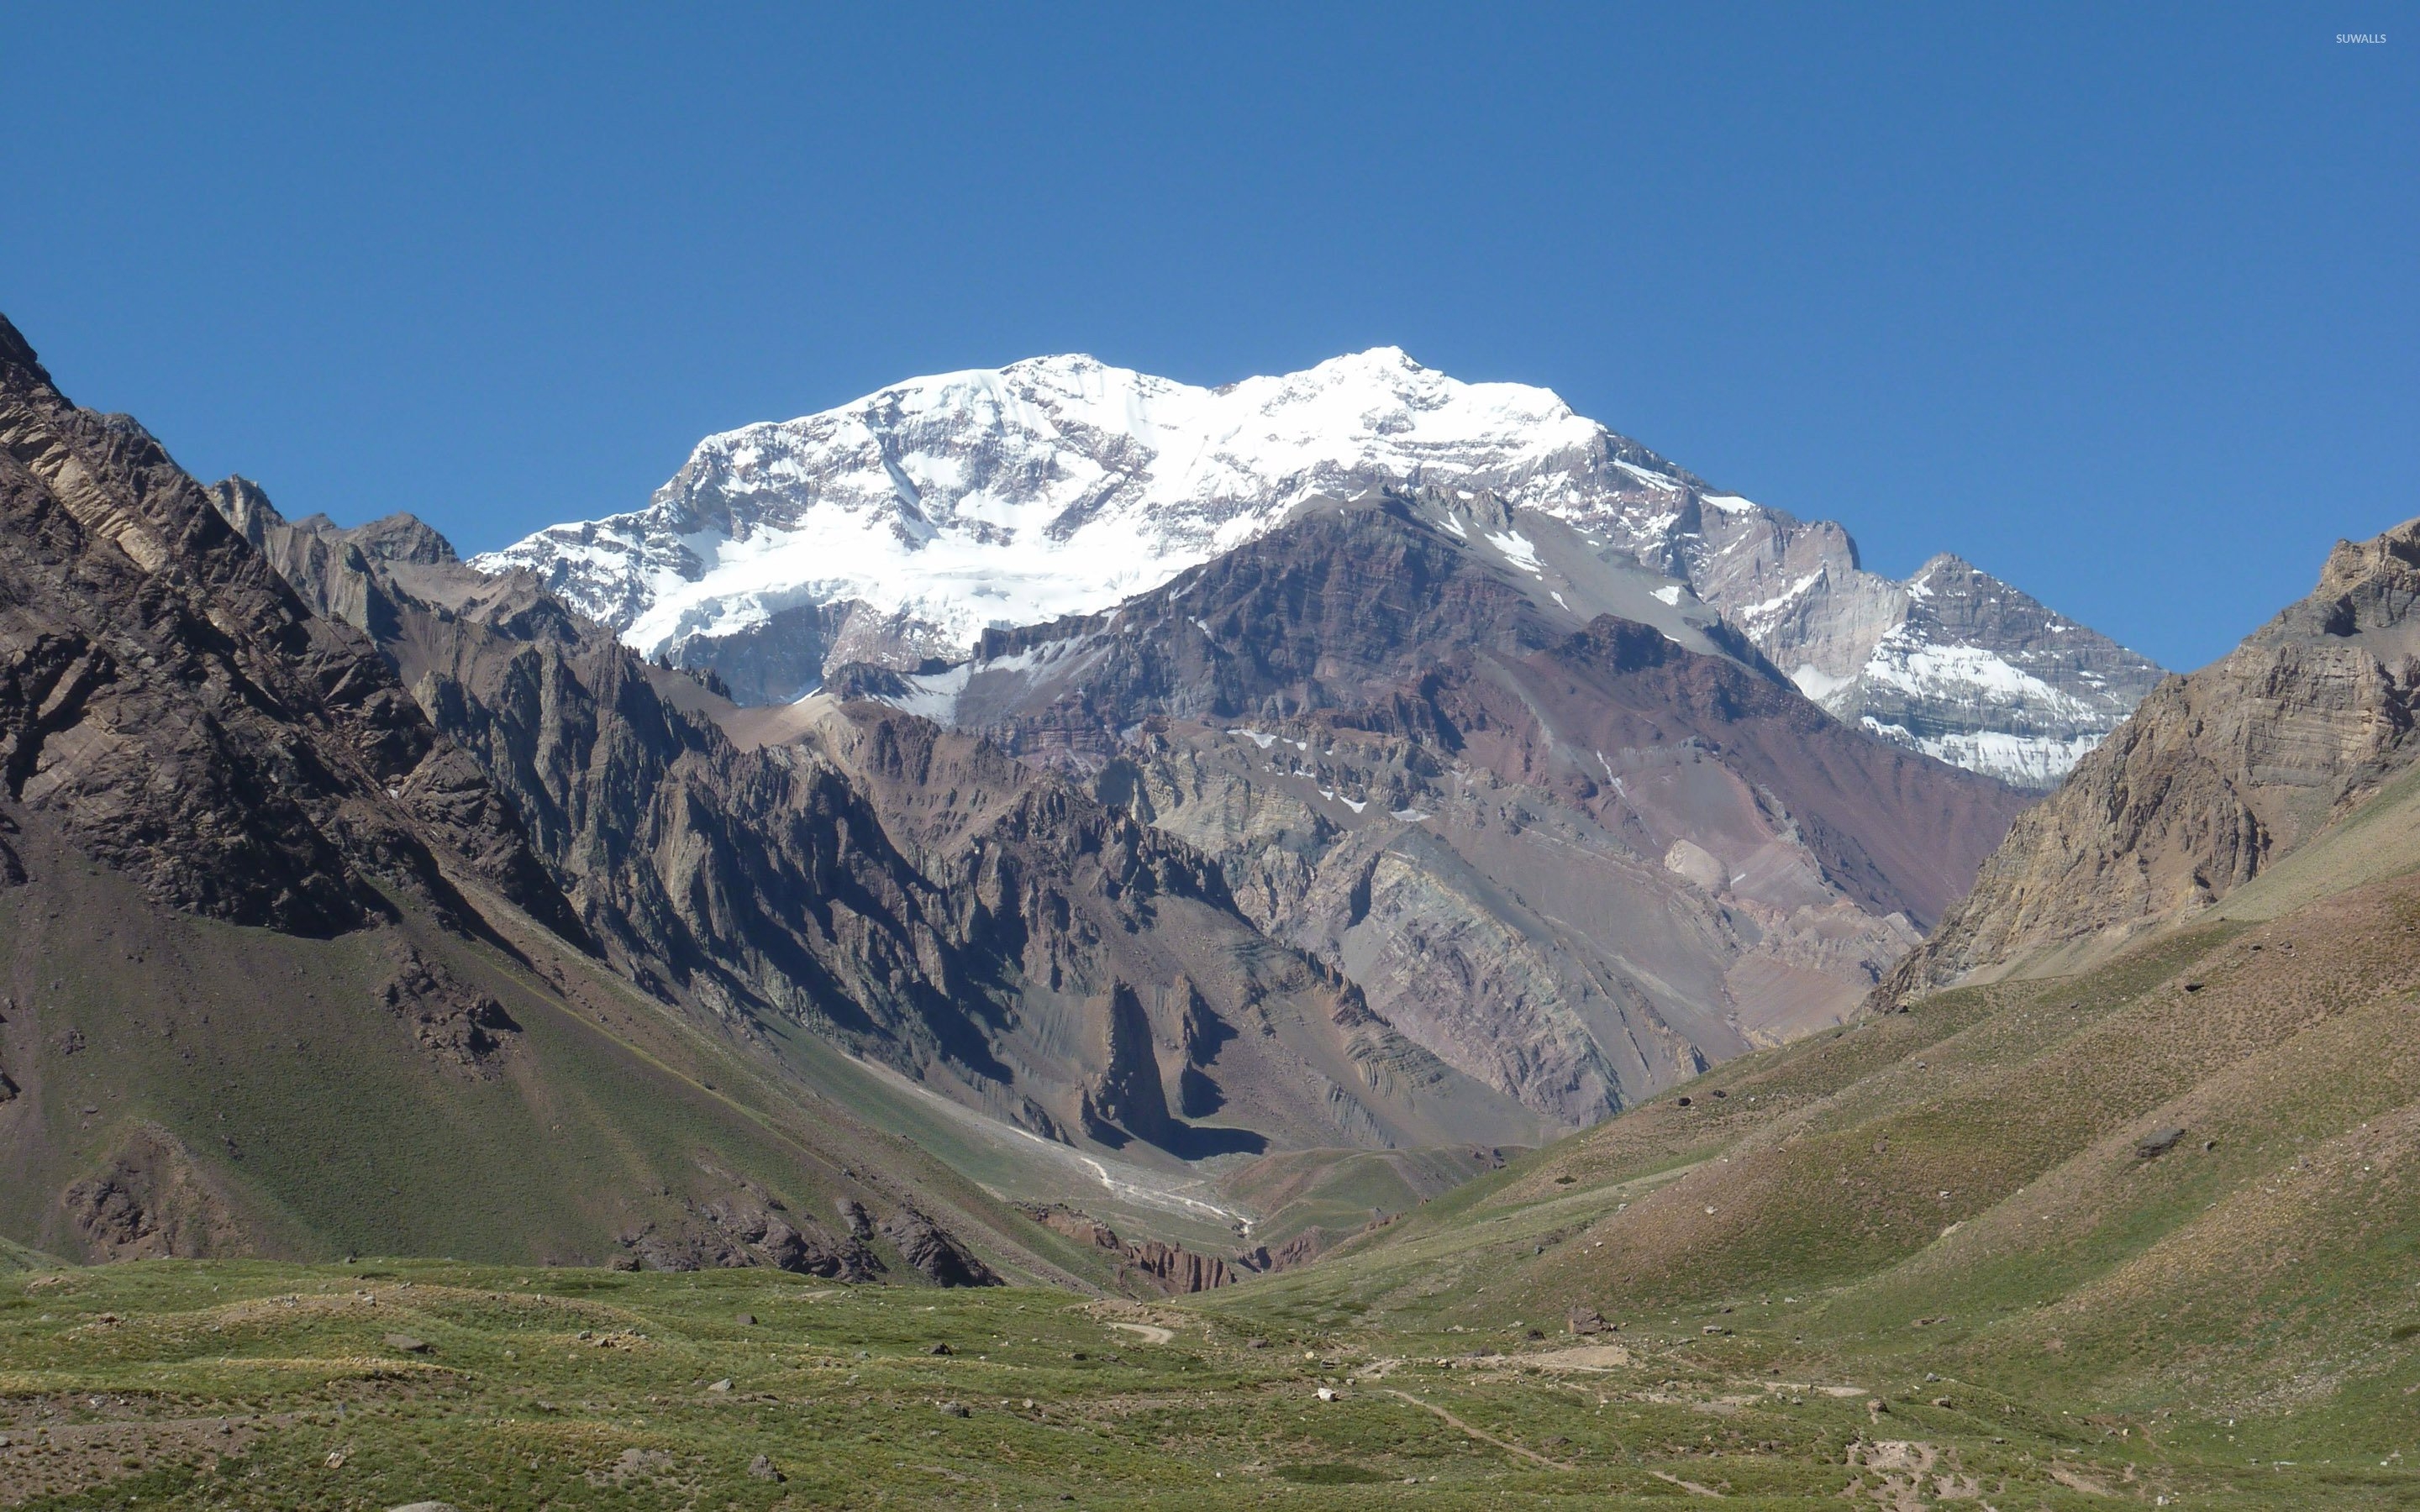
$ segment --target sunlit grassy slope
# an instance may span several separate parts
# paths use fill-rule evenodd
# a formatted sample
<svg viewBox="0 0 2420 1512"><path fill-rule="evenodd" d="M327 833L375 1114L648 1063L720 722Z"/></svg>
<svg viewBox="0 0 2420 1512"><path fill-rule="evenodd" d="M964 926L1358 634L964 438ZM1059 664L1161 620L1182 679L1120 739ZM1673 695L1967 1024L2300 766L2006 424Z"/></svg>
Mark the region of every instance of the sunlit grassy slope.
<svg viewBox="0 0 2420 1512"><path fill-rule="evenodd" d="M1727 1334L1637 1329L1626 1343L1529 1337L1525 1328L1401 1332L1292 1325L1242 1292L1209 1311L1086 1301L1038 1288L961 1292L821 1285L764 1271L640 1275L399 1262L310 1268L248 1262L146 1262L37 1275L0 1290L0 1498L34 1507L386 1508L436 1498L462 1509L844 1506L1675 1506L1716 1494L1740 1506L2102 1506L2118 1498L2192 1506L2403 1505L2420 1480L2362 1442L2373 1421L2338 1406L2300 1426L2273 1413L2238 1424L2087 1407L2083 1398L1991 1384L1922 1350L1868 1351L1853 1369L1790 1342L1818 1313L1757 1305L1721 1316Z"/></svg>
<svg viewBox="0 0 2420 1512"><path fill-rule="evenodd" d="M2401 1462L2420 1421L2420 881L2410 847L2416 785L2401 783L2248 895L2081 975L1946 992L1815 1041L1733 1062L1647 1106L1460 1189L1304 1271L1255 1284L1249 1305L1300 1326L1503 1330L1516 1319L1558 1330L1574 1305L1623 1323L1622 1339L1697 1349L1711 1326L1766 1340L1785 1369L1955 1377L1974 1390L2260 1458Z"/></svg>

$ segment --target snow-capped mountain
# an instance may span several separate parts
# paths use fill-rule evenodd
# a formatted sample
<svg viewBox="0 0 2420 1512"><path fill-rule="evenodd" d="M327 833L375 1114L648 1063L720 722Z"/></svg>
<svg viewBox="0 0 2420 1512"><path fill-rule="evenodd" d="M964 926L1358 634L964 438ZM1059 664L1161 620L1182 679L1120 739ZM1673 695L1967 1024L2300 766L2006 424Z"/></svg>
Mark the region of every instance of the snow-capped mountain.
<svg viewBox="0 0 2420 1512"><path fill-rule="evenodd" d="M1384 347L1287 375L1203 389L1070 355L914 379L820 414L709 436L644 510L542 531L473 563L490 573L523 567L644 653L717 670L745 701L780 702L816 688L827 664L963 658L984 631L1104 609L1271 530L1306 498L1422 482L1494 491L1511 506L1546 512L1721 612L1812 698L1895 741L2020 783L2047 786L2118 722L2161 673L2155 666L1954 559L1938 559L1906 584L1861 571L1848 533L1729 496L1533 386L1462 383Z"/></svg>
<svg viewBox="0 0 2420 1512"><path fill-rule="evenodd" d="M1837 523L1798 521L1782 513L1707 500L1693 531L1667 547L1667 560L1808 696L1838 717L1903 746L2024 787L2052 788L2165 675L2158 666L1950 554L1937 555L1903 582L1861 570L1854 542Z"/></svg>

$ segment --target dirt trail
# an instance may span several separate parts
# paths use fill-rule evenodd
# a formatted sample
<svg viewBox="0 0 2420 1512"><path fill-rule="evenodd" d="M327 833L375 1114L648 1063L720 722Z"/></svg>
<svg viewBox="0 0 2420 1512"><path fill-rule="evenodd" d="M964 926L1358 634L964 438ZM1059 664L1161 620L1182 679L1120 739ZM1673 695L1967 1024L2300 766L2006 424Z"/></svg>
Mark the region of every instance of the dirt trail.
<svg viewBox="0 0 2420 1512"><path fill-rule="evenodd" d="M1629 1366L1634 1362L1630 1352L1624 1346L1608 1344L1575 1347L1513 1357L1515 1363L1523 1366L1550 1371L1603 1371Z"/></svg>
<svg viewBox="0 0 2420 1512"><path fill-rule="evenodd" d="M1496 1437L1468 1424L1445 1409L1433 1405L1399 1389L1386 1388L1387 1393L1436 1416L1466 1435L1547 1468L1559 1470L1569 1470L1575 1468L1525 1447Z"/></svg>
<svg viewBox="0 0 2420 1512"><path fill-rule="evenodd" d="M1174 1335L1171 1329L1156 1325L1124 1321L1113 1321L1107 1323L1109 1327L1131 1332L1140 1335L1147 1342L1155 1344L1167 1344L1172 1341Z"/></svg>

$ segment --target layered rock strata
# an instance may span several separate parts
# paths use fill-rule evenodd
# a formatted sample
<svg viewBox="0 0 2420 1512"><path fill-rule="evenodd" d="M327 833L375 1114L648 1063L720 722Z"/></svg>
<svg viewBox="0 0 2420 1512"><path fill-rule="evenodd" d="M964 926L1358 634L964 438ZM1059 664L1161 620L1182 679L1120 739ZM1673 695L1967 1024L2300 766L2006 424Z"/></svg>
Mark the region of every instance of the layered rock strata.
<svg viewBox="0 0 2420 1512"><path fill-rule="evenodd" d="M2252 880L2412 764L2415 700L2420 698L2420 520L2365 542L2337 544L2314 590L2208 669L2164 681L2052 797L2018 819L2007 841L1983 867L1974 891L1901 966L1889 986L1893 998L2081 943L2113 944L2157 923L2193 917Z"/></svg>
<svg viewBox="0 0 2420 1512"><path fill-rule="evenodd" d="M1452 1067L1559 1119L1588 1123L1714 1061L1841 1020L1953 901L2025 796L1915 754L1826 717L1720 619L1657 595L1650 579L1547 516L1481 494L1429 489L1304 503L1284 525L1108 612L986 635L973 660L933 674L843 669L834 691L873 696L983 735L1028 760L1085 778L1105 799L1215 856L1238 907L1265 932L1311 952L1360 989L1370 1009Z"/></svg>

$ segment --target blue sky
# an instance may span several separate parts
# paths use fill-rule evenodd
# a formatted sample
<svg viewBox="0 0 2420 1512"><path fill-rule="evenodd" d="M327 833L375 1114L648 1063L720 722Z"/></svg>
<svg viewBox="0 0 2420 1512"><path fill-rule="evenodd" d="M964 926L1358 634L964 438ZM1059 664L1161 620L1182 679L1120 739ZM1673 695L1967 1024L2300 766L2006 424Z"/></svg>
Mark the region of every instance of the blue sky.
<svg viewBox="0 0 2420 1512"><path fill-rule="evenodd" d="M708 431L819 409L903 377L1068 349L1197 382L1219 382L1388 342L1459 378L1532 381L1730 489L1852 529L1872 566L1897 574L1949 548L2175 667L2207 661L2310 584L2328 544L2420 513L2420 10L2350 0L2333 8L1522 6L630 8L56 7L13 12L0 52L11 142L0 299L74 398L136 413L199 475L253 474L288 509L352 520L410 508L474 549L558 519L637 507Z"/></svg>

